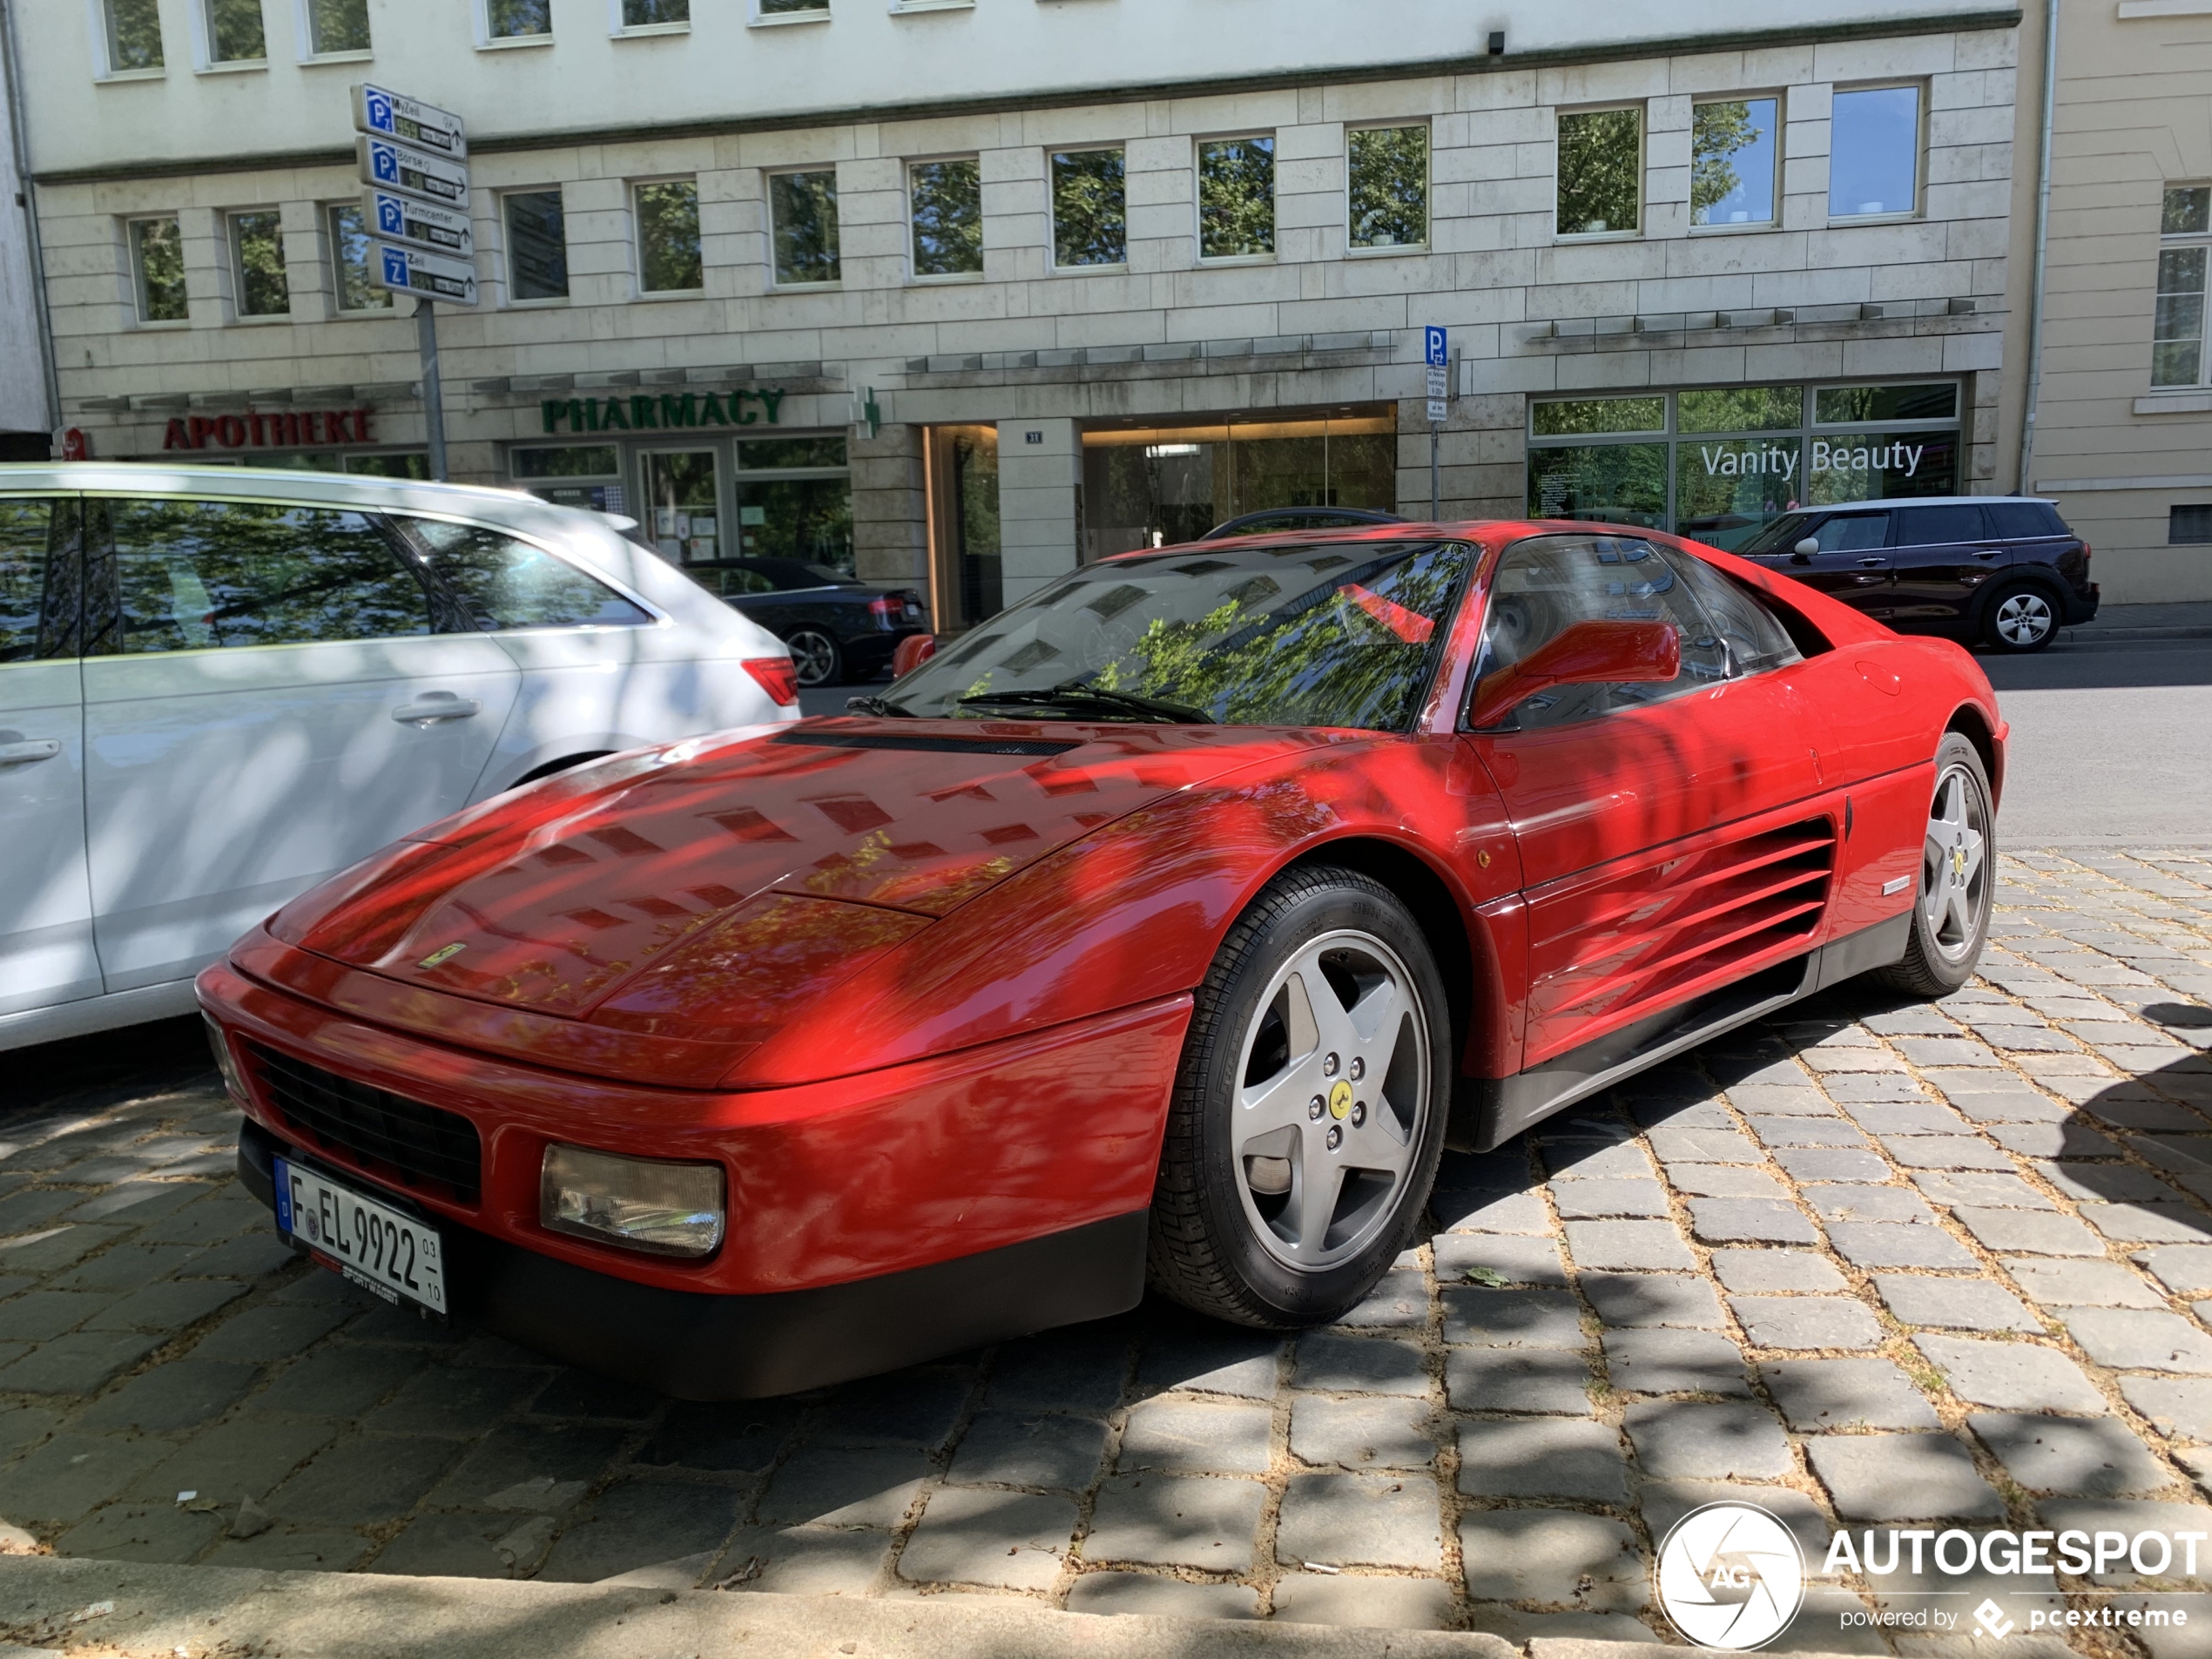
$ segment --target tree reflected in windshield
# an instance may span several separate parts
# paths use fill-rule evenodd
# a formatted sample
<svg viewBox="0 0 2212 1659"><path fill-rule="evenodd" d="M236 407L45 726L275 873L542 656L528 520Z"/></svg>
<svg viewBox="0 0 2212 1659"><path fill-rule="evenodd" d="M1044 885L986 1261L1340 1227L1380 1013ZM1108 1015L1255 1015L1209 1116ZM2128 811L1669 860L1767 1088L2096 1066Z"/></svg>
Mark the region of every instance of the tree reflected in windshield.
<svg viewBox="0 0 2212 1659"><path fill-rule="evenodd" d="M1087 567L981 625L892 689L886 700L914 716L1001 717L1020 705L1025 718L1148 718L1136 708L1118 714L1103 701L1029 707L1021 698L1075 685L1184 705L1220 723L1405 730L1412 721L1441 649L1445 624L1476 551L1464 543L1361 542L1175 550L1111 560Z"/></svg>

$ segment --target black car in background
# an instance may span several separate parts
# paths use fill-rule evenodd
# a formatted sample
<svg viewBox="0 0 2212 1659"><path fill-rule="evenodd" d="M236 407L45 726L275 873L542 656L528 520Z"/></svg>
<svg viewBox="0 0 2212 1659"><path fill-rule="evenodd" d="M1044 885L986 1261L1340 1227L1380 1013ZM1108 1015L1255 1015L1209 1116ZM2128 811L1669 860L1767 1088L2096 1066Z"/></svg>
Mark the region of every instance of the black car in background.
<svg viewBox="0 0 2212 1659"><path fill-rule="evenodd" d="M1404 522L1398 515L1371 509L1317 506L1266 509L1236 516L1209 529L1200 539L1213 539L1247 535L1269 534L1312 529L1354 529L1374 524Z"/></svg>
<svg viewBox="0 0 2212 1659"><path fill-rule="evenodd" d="M1937 634L2007 653L2039 651L2050 644L2060 626L2087 622L2099 609L2099 587L2089 579L2091 549L2071 531L2049 500L2020 497L1945 497L1851 502L1790 512L1735 550L1738 555L1823 591L1904 633Z"/></svg>
<svg viewBox="0 0 2212 1659"><path fill-rule="evenodd" d="M761 557L695 561L682 567L700 584L785 641L791 651L799 685L807 687L872 678L887 665L900 640L928 631L926 601L918 590L867 583L821 564L786 558Z"/></svg>

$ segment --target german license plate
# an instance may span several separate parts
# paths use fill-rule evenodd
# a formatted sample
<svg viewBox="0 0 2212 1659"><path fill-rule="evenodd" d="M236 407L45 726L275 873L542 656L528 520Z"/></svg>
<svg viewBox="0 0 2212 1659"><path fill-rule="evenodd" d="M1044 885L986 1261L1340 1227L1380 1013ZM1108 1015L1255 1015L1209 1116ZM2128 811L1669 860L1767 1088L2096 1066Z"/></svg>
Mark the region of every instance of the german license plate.
<svg viewBox="0 0 2212 1659"><path fill-rule="evenodd" d="M315 1169L279 1157L273 1161L278 1225L348 1279L395 1305L405 1300L443 1316L448 1311L442 1237L435 1228L328 1177Z"/></svg>

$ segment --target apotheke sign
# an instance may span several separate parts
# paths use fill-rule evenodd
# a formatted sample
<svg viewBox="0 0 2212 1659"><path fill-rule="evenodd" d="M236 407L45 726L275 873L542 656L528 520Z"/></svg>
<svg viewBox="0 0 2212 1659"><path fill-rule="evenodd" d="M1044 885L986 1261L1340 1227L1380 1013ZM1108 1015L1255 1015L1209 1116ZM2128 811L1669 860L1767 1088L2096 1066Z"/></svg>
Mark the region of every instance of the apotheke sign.
<svg viewBox="0 0 2212 1659"><path fill-rule="evenodd" d="M258 411L169 419L163 445L164 451L184 449L260 448L329 448L376 442L370 426L375 411L369 407L349 409Z"/></svg>

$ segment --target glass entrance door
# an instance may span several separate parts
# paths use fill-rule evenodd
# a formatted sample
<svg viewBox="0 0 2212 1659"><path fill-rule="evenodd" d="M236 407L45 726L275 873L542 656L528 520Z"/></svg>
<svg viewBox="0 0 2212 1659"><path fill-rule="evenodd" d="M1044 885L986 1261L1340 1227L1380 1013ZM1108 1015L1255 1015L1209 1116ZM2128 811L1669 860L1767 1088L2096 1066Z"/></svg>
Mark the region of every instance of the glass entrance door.
<svg viewBox="0 0 2212 1659"><path fill-rule="evenodd" d="M721 556L719 468L719 451L711 448L691 450L647 451L644 457L649 517L646 525L653 546L663 557L678 565Z"/></svg>

